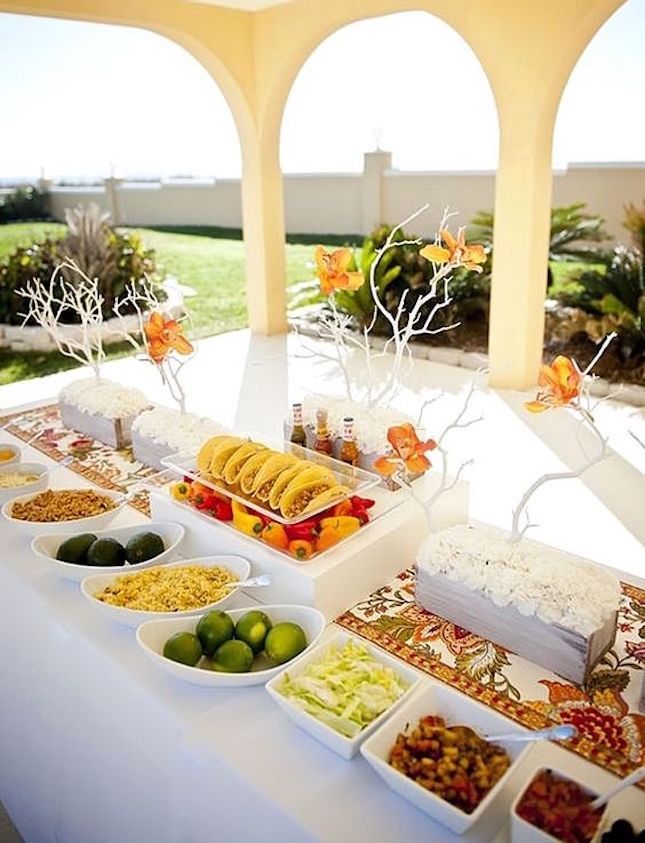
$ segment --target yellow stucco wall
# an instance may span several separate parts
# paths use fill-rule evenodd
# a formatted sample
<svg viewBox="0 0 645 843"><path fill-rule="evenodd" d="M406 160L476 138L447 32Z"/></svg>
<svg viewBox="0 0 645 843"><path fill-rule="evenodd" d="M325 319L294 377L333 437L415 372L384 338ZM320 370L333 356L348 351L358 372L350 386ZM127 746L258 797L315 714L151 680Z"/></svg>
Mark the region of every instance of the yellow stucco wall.
<svg viewBox="0 0 645 843"><path fill-rule="evenodd" d="M279 165L280 124L289 90L305 60L322 40L340 27L359 19L408 10L425 10L443 19L465 38L480 61L493 89L500 122L500 153L495 202L496 221L489 349L492 385L522 388L532 385L536 379L543 341L543 308L551 194L551 142L558 103L571 70L595 32L625 0L416 0L299 0L254 13L175 0L0 0L0 11L62 17L146 27L174 39L198 58L218 82L232 109L240 135L243 163L243 217L247 257L248 314L253 331L273 334L286 329L285 307L283 186ZM449 85L444 90L446 112L469 104L450 101ZM436 96L435 80L428 80L427 91L419 90L420 98Z"/></svg>

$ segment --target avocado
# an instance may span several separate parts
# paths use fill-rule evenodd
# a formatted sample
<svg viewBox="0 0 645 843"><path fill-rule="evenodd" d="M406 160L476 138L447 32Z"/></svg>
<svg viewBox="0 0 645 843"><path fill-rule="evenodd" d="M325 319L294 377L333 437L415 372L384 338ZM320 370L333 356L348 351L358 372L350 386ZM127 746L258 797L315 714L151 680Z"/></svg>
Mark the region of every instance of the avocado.
<svg viewBox="0 0 645 843"><path fill-rule="evenodd" d="M86 560L86 564L94 566L121 566L125 564L125 551L123 547L119 542L112 538L99 538L91 544L87 551Z"/></svg>
<svg viewBox="0 0 645 843"><path fill-rule="evenodd" d="M97 538L95 534L81 534L73 536L61 543L56 554L56 559L67 563L82 564L86 564L86 554L89 547Z"/></svg>
<svg viewBox="0 0 645 843"><path fill-rule="evenodd" d="M133 565L145 562L155 557L164 552L165 548L163 540L159 535L152 532L143 532L134 535L130 538L125 547L125 556L128 562Z"/></svg>

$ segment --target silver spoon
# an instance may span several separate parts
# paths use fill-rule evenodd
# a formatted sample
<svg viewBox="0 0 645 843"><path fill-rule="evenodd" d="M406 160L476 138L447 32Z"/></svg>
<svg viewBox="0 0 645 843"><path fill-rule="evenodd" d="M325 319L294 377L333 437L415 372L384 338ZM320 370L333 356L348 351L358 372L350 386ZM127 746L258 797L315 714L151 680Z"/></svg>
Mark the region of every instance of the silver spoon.
<svg viewBox="0 0 645 843"><path fill-rule="evenodd" d="M577 728L571 724L561 724L556 726L541 730L528 732L518 732L483 736L485 741L494 742L530 742L542 740L565 740L573 738L577 735Z"/></svg>
<svg viewBox="0 0 645 843"><path fill-rule="evenodd" d="M624 789L636 783L645 776L645 766L642 766L625 778L620 781L616 786L603 795L596 798L590 805L591 810L596 810L603 807L611 799Z"/></svg>
<svg viewBox="0 0 645 843"><path fill-rule="evenodd" d="M244 581L240 581L226 584L226 587L233 589L242 588L247 588L267 586L271 584L271 579L269 575L261 575L247 579Z"/></svg>

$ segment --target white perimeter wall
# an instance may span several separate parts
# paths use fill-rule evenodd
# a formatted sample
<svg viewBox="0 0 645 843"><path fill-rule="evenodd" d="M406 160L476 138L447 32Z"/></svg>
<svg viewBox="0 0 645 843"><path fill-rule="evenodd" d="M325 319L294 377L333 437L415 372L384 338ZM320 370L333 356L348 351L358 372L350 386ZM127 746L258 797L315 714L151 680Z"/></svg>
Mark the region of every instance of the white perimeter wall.
<svg viewBox="0 0 645 843"><path fill-rule="evenodd" d="M459 211L458 223L466 223L478 210L492 209L494 202L494 172L407 172L391 170L389 153L368 153L364 174L305 174L284 176L286 229L291 233L363 234L380 222L399 222L427 201L438 217L446 205ZM65 208L94 201L110 212L117 223L130 225L207 225L240 228L242 224L240 181L219 179L207 182L165 182L138 184L107 179L104 187L82 188L50 187L52 212L55 218L63 219ZM639 203L645 195L645 168L644 164L570 165L566 170L554 172L554 206L586 201L588 209L605 217L607 230L619 240L627 237L621 226L624 205L631 201ZM421 234L436 224L437 219L427 217L427 224L417 226L416 231Z"/></svg>

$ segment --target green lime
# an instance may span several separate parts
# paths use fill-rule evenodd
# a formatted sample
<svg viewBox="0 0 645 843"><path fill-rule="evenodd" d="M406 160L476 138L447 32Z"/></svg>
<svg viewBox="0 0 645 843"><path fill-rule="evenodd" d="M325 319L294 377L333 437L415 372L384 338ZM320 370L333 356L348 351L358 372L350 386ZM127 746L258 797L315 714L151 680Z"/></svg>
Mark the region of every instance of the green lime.
<svg viewBox="0 0 645 843"><path fill-rule="evenodd" d="M79 534L68 539L61 543L56 554L56 559L69 563L80 564L85 564L86 553L91 544L96 541L97 537L93 534Z"/></svg>
<svg viewBox="0 0 645 843"><path fill-rule="evenodd" d="M220 611L212 611L201 618L198 623L196 628L196 632L202 647L205 654L210 656L225 642L233 638L234 626L233 622L229 616L225 613Z"/></svg>
<svg viewBox="0 0 645 843"><path fill-rule="evenodd" d="M99 538L91 544L87 551L86 558L86 564L94 566L121 566L125 564L125 550L121 544L113 538Z"/></svg>
<svg viewBox="0 0 645 843"><path fill-rule="evenodd" d="M188 632L178 632L169 638L164 645L163 654L168 659L190 666L195 666L202 656L202 650L199 640L196 635Z"/></svg>
<svg viewBox="0 0 645 843"><path fill-rule="evenodd" d="M214 657L214 669L225 672L238 673L248 672L252 665L254 657L253 651L249 645L240 640L229 640L222 644L217 650Z"/></svg>
<svg viewBox="0 0 645 843"><path fill-rule="evenodd" d="M282 664L289 661L302 652L307 646L306 635L300 626L291 622L284 622L275 625L266 636L265 645L266 654L274 664Z"/></svg>
<svg viewBox="0 0 645 843"><path fill-rule="evenodd" d="M256 654L262 651L267 634L272 627L272 623L268 616L263 612L258 610L251 610L242 616L235 625L235 637L238 639L247 643Z"/></svg>
<svg viewBox="0 0 645 843"><path fill-rule="evenodd" d="M131 537L128 541L125 548L125 557L130 564L138 564L149 560L159 555L165 551L165 546L163 540L159 535L152 532L142 532Z"/></svg>

